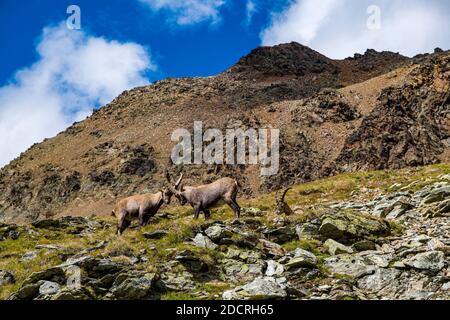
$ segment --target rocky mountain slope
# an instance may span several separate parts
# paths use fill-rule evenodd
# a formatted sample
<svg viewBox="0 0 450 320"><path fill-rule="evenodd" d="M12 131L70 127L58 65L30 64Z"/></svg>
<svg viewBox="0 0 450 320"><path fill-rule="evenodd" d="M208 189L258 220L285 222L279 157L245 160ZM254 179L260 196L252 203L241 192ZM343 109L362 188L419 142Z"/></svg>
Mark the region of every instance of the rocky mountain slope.
<svg viewBox="0 0 450 320"><path fill-rule="evenodd" d="M191 209L173 208L160 213L141 231L131 227L121 238L114 235L114 221L109 217L71 217L43 220L24 226L0 224L0 299L159 299L419 299L450 299L450 167L446 165L435 165L426 168L346 174L295 186L286 199L294 211L294 215L282 216L272 213L275 207L274 194L269 194L242 202L244 207L241 221L233 221L231 210L222 208L213 213L212 221L192 220Z"/></svg>
<svg viewBox="0 0 450 320"><path fill-rule="evenodd" d="M235 176L242 185L241 195L255 195L274 190L286 185L295 184L349 171L419 166L449 161L450 132L449 109L450 52L439 52L410 59L394 53L369 51L344 60L332 60L302 45L293 43L283 45L256 49L228 70L216 76L204 78L169 79L125 92L82 122L76 123L55 137L35 145L0 171L0 221L28 222L53 216L107 214L118 197L157 189L164 184L163 168L168 167L174 174L183 169L187 183L197 184L210 181L220 176ZM188 166L182 168L171 165L170 152L175 143L170 141L171 132L178 128L192 129L194 120L202 120L205 128L277 128L281 129L280 170L276 176L261 178L256 166Z"/></svg>

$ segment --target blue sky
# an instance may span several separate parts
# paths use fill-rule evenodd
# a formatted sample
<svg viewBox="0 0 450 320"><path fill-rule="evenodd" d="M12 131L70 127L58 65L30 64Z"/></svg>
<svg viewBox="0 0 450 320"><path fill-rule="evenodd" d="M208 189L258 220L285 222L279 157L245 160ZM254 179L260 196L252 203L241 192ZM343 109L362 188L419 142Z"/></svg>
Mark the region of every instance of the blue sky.
<svg viewBox="0 0 450 320"><path fill-rule="evenodd" d="M247 23L246 1L236 1L225 3L219 8L221 16L218 21L206 20L186 25L179 25L170 20L170 12L152 10L146 3L136 0L84 0L76 1L30 0L24 1L10 0L1 0L0 5L0 37L2 45L0 52L0 85L4 84L16 70L33 62L37 59L35 47L44 27L57 23L67 18L66 9L70 4L77 4L81 10L81 28L93 35L125 42L135 42L147 47L152 56L152 60L158 65L158 74L153 72L148 75L152 80L166 77L197 76L213 75L224 70L261 43L259 34L263 27L269 23L270 16L269 11L278 10L288 5L288 1L260 1L258 10L252 18L252 23Z"/></svg>
<svg viewBox="0 0 450 320"><path fill-rule="evenodd" d="M109 102L122 91L168 77L210 76L225 70L255 47L297 41L333 58L344 58L357 52L362 53L368 48L395 51L409 56L430 51L437 47L450 50L450 2L441 0L133 0L26 0L0 0L0 157L0 168L34 143L56 134L75 121L83 120L92 110ZM69 16L66 12L69 5L77 5L81 11L81 27L78 31L67 28L66 21Z"/></svg>

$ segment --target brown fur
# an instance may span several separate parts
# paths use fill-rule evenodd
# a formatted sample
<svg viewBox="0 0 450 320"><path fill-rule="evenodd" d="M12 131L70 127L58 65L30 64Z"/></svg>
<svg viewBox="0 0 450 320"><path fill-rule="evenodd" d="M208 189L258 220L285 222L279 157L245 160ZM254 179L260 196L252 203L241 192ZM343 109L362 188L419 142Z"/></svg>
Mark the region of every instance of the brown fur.
<svg viewBox="0 0 450 320"><path fill-rule="evenodd" d="M275 213L280 215L283 214L290 215L294 213L292 209L290 207L285 201L284 199L287 193L291 188L286 188L283 192L280 198L278 195L276 198L277 203L277 207L275 211Z"/></svg>
<svg viewBox="0 0 450 320"><path fill-rule="evenodd" d="M133 219L139 219L139 226L141 227L148 223L149 218L155 215L163 203L169 204L172 194L171 190L166 189L165 190L161 190L157 193L151 194L136 195L128 197L118 201L112 213L118 219L117 228L117 232L120 236L130 224Z"/></svg>
<svg viewBox="0 0 450 320"><path fill-rule="evenodd" d="M194 218L197 219L201 211L205 214L205 219L210 218L210 209L225 203L231 207L234 212L237 219L240 219L240 207L236 200L237 193L239 184L238 184L237 180L227 177L225 177L209 184L201 185L195 187L191 186L181 186L178 190L171 186L169 187L182 205L189 203L194 209ZM181 182L182 174L178 181ZM170 183L170 178L168 178L168 179Z"/></svg>

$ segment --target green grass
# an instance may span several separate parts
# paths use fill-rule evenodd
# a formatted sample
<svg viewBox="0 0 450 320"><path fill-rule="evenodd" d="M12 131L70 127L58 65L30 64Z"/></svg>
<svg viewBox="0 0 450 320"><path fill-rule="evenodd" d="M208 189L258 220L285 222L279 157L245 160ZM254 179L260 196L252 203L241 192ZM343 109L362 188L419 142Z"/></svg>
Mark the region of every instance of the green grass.
<svg viewBox="0 0 450 320"><path fill-rule="evenodd" d="M107 247L90 252L95 256L112 256L116 259L122 259L129 255L138 256L145 249L148 262L138 265L141 269L154 270L155 266L173 258L175 252L171 249L191 251L213 267L223 254L220 250L213 250L198 248L186 243L200 228L204 221L203 216L198 220L193 219L192 208L188 206L172 206L161 210L175 215L175 219L161 219L156 223L149 224L142 230L129 228L121 238L115 235L115 220L111 217L96 217L95 219L110 224L111 228L98 230L94 233L82 236L68 234L65 230L57 231L30 228L39 233L38 236L26 232L23 228L19 228L20 236L17 240L0 241L0 269L14 272L17 283L0 287L0 299L6 299L10 294L18 289L25 278L32 272L41 270L62 263L58 252L34 249L37 244L54 244L63 247L62 253L77 253L84 249L92 247L99 241L107 241ZM306 221L310 217L317 217L326 212L327 203L349 199L353 196L361 196L368 201L382 193L392 192L400 190L415 191L438 180L439 176L450 173L450 165L443 164L411 169L348 173L295 186L287 195L286 200L291 206L297 208L297 214L286 218L295 223ZM275 192L250 199L237 199L242 207L256 207L266 212L262 217L253 217L268 226L274 225L274 218L280 217L272 213L275 208ZM304 239L288 242L282 246L288 251L302 248L315 254L321 262L327 255L321 251L320 241ZM211 295L218 294L230 287L224 283L203 283L199 282L196 292L205 292ZM234 218L232 210L226 206L213 210L211 219L232 221ZM160 240L148 240L143 237L142 232L149 232L162 229L170 233ZM196 298L190 293L170 292L163 295L162 299L185 299ZM35 260L21 263L20 257L28 251L35 251L39 254ZM404 229L400 223L392 222L390 224L396 235ZM399 184L395 188L391 188L395 183Z"/></svg>

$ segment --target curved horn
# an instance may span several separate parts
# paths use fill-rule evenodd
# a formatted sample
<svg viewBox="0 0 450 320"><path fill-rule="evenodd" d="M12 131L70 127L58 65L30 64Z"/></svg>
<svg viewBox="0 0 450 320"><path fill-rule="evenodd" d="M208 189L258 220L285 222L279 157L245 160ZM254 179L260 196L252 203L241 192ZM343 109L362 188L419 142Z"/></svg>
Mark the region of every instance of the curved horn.
<svg viewBox="0 0 450 320"><path fill-rule="evenodd" d="M174 187L176 189L178 188L181 182L183 177L183 173L182 172L179 178L175 184Z"/></svg>
<svg viewBox="0 0 450 320"><path fill-rule="evenodd" d="M292 189L289 187L285 189L281 197L281 201L284 202L284 199L288 191Z"/></svg>
<svg viewBox="0 0 450 320"><path fill-rule="evenodd" d="M284 202L284 197L285 197L287 192L293 188L288 187L290 188L287 188L284 190L282 195L281 196L279 201L282 202Z"/></svg>

